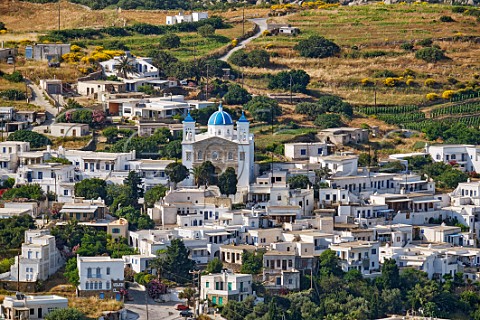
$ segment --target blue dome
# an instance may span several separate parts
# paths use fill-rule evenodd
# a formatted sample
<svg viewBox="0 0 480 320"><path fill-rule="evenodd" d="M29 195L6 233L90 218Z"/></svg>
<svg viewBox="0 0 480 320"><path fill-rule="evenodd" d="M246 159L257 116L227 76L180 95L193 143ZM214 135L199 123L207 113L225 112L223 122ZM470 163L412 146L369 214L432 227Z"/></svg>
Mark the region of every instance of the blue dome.
<svg viewBox="0 0 480 320"><path fill-rule="evenodd" d="M226 112L223 109L222 105L220 105L218 111L217 111L211 115L208 121L208 125L232 125L233 123L231 116Z"/></svg>
<svg viewBox="0 0 480 320"><path fill-rule="evenodd" d="M247 118L246 118L244 113L242 110L242 114L241 116L237 122L247 122L247 123L249 122Z"/></svg>
<svg viewBox="0 0 480 320"><path fill-rule="evenodd" d="M189 111L186 117L183 122L195 122L195 121L191 116Z"/></svg>

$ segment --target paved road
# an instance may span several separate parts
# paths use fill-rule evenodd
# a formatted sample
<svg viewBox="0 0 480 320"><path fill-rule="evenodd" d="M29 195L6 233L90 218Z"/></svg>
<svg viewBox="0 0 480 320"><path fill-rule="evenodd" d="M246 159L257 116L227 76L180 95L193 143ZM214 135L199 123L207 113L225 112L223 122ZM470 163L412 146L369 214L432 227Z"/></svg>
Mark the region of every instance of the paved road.
<svg viewBox="0 0 480 320"><path fill-rule="evenodd" d="M37 85L29 80L27 80L27 84L31 91L31 97L29 102L40 107L45 109L46 113L46 120L41 126L37 126L33 128L34 131L43 133L45 129L46 129L53 123L58 112L58 109L52 106L49 101L45 99L42 91Z"/></svg>
<svg viewBox="0 0 480 320"><path fill-rule="evenodd" d="M129 294L133 297L134 301L127 301L125 305L128 311L128 320L147 320L147 315L145 301L145 287L137 284L133 284L128 288ZM157 319L166 320L174 320L185 319L179 316L179 311L175 310L174 307L178 302L174 302L158 303L152 299L148 297L148 310L149 320Z"/></svg>
<svg viewBox="0 0 480 320"><path fill-rule="evenodd" d="M218 60L227 61L230 56L235 52L241 49L245 48L245 46L253 40L257 38L262 35L263 31L267 30L267 19L265 18L256 18L254 19L248 19L248 21L250 21L254 23L259 26L259 31L254 35L242 41L235 47L230 50L227 54L222 57L218 58L220 59Z"/></svg>

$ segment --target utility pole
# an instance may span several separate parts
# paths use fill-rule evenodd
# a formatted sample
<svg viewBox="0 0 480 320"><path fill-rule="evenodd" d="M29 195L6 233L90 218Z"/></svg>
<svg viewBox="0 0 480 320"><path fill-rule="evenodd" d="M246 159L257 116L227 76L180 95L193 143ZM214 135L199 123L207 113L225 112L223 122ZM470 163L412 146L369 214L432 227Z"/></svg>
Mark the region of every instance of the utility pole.
<svg viewBox="0 0 480 320"><path fill-rule="evenodd" d="M242 34L244 38L245 35L245 2L243 5L243 11L242 26Z"/></svg>
<svg viewBox="0 0 480 320"><path fill-rule="evenodd" d="M293 105L293 101L292 88L292 83L293 81L291 73L290 75L290 104Z"/></svg>
<svg viewBox="0 0 480 320"><path fill-rule="evenodd" d="M58 0L58 31L60 31L61 27L60 29L61 20L60 15L61 17L60 13L61 13L60 7L61 8L60 4L60 0Z"/></svg>
<svg viewBox="0 0 480 320"><path fill-rule="evenodd" d="M209 85L209 66L207 63L206 68L206 72L207 70L206 77L206 83L205 96L207 101L208 101L208 97Z"/></svg>
<svg viewBox="0 0 480 320"><path fill-rule="evenodd" d="M190 274L192 274L192 282L197 292L195 302L195 314L198 315L199 315L200 300L200 270L192 270L194 271L189 271Z"/></svg>

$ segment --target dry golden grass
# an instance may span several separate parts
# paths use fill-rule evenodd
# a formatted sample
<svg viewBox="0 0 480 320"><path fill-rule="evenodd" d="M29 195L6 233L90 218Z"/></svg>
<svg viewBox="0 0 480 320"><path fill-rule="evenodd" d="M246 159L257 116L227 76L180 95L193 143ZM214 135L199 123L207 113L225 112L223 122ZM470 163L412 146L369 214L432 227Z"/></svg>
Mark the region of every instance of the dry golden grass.
<svg viewBox="0 0 480 320"><path fill-rule="evenodd" d="M112 26L112 25L121 26L125 24L132 24L138 22L165 25L165 17L169 15L177 14L179 11L150 10L116 10L112 9L96 10L90 10L84 7L62 0L60 3L60 14L61 28L78 28ZM54 30L58 28L58 5L55 3L39 4L17 1L14 2L5 0L0 2L0 16L8 29L10 31L4 35L0 35L0 40L4 40L35 39L35 34L26 32L40 32L48 30ZM210 11L209 16L219 15L237 22L241 20L242 14L241 10L231 10L226 12L216 11ZM244 10L246 18L251 18L260 16L264 16L268 13L269 9L249 9ZM25 23L29 21L34 23Z"/></svg>
<svg viewBox="0 0 480 320"><path fill-rule="evenodd" d="M445 83L447 77L453 77L460 81L465 82L473 80L473 75L480 72L480 44L465 42L450 42L436 41L450 59L433 64L424 62L415 58L414 53L403 52L399 47L402 42L427 38L452 37L456 35L468 35L479 36L479 24L474 17L452 14L450 6L436 5L398 5L386 6L382 4L370 4L365 6L343 7L333 10L307 10L287 16L271 18L272 22L291 24L300 28L302 32L298 37L279 36L275 37L261 37L249 44L249 48L267 48L280 56L271 59L275 66L267 69L244 68L245 74L277 73L282 70L295 69L302 69L308 72L312 79L310 89L324 93L339 95L351 103L373 104L373 92L364 90L359 86L361 78L371 78L374 71L388 69L400 75L408 68L414 70L417 74L419 86L412 88L387 88L382 84L383 79L377 79L377 104L416 104L425 102L425 94L432 91L440 93L450 87L446 87L433 90L422 85L425 78L433 78L438 82ZM373 58L350 58L338 57L323 59L310 59L301 57L292 48L299 40L315 34L324 36L335 41L346 53L354 45L365 51L381 50L389 53L394 52L399 55ZM249 82L257 93L265 92L265 81L253 80ZM454 23L443 23L438 20L443 15L453 16Z"/></svg>
<svg viewBox="0 0 480 320"><path fill-rule="evenodd" d="M71 285L67 285L64 284L53 287L47 294L55 294L69 298L68 299L69 307L77 308L82 312L86 314L88 318L96 319L101 316L103 311L115 311L120 309L123 307L123 303L115 300L105 299L101 300L95 297L84 298L76 297L75 288Z"/></svg>

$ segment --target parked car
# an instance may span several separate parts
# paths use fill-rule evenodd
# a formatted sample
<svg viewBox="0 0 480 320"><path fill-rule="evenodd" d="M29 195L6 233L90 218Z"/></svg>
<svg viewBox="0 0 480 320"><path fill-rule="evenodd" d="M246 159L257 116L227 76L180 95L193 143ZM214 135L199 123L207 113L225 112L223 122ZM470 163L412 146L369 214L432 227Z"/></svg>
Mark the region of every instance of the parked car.
<svg viewBox="0 0 480 320"><path fill-rule="evenodd" d="M188 310L182 310L184 311L180 311L180 316L185 317L192 317L194 316L193 312L192 312Z"/></svg>
<svg viewBox="0 0 480 320"><path fill-rule="evenodd" d="M176 310L188 310L191 309L187 306L183 304L176 304L175 307Z"/></svg>

